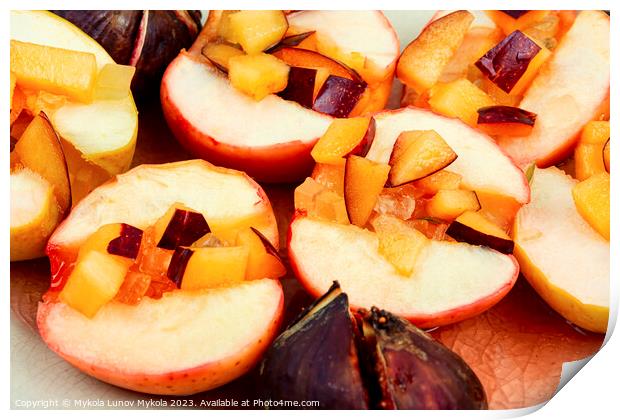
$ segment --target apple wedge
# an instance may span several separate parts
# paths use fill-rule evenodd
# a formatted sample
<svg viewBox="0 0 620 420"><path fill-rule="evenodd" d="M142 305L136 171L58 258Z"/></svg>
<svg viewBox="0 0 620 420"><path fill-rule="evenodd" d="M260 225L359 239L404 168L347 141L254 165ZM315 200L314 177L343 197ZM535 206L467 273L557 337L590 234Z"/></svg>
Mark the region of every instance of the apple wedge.
<svg viewBox="0 0 620 420"><path fill-rule="evenodd" d="M367 155L368 159L378 162L388 163L397 138L402 132L414 130L435 130L459 157L444 169L462 176L461 184L464 188L476 191L484 191L503 196L509 197L519 203L527 203L529 199L529 186L523 172L501 150L490 137L458 120L440 116L429 111L411 107L387 111L374 115L376 124L374 141L370 150Z"/></svg>
<svg viewBox="0 0 620 420"><path fill-rule="evenodd" d="M283 293L278 280L265 279L241 283L233 287L195 291L177 291L160 299L146 299L135 307L116 302L108 303L91 320L64 303L44 302L39 305L37 322L42 338L50 348L78 369L103 381L131 390L153 394L187 395L218 387L242 375L256 364L277 334L283 306Z"/></svg>
<svg viewBox="0 0 620 420"><path fill-rule="evenodd" d="M609 242L599 235L577 211L571 192L577 182L558 168L535 169L532 180L532 202L518 211L513 230L515 249L514 254L521 266L522 273L546 302L566 319L583 328L602 333L606 332L609 312L610 264Z"/></svg>
<svg viewBox="0 0 620 420"><path fill-rule="evenodd" d="M600 106L609 94L610 78L609 34L610 26L608 14L598 11L582 11L578 15L573 24L542 68L524 95L519 107L537 114L537 119L531 134L523 137L499 137L498 144L519 164L526 164L533 161L540 167L549 166L559 162L569 154L585 124L592 119L596 119Z"/></svg>
<svg viewBox="0 0 620 420"><path fill-rule="evenodd" d="M298 278L307 291L314 296L320 296L330 288L332 280L337 279L348 295L352 306L358 308L378 306L404 317L420 327L429 327L449 324L481 313L496 303L511 289L519 274L519 267L514 257L497 252L488 248L459 243L440 241L430 241L420 253L413 267L411 276L403 276L379 251L379 239L375 233L350 225L344 225L310 219L298 213L290 226L288 247L291 264Z"/></svg>
<svg viewBox="0 0 620 420"><path fill-rule="evenodd" d="M105 180L98 172L103 172L108 178L125 171L129 168L134 152L138 126L137 111L131 93L123 98L114 100L97 100L87 103L67 100L65 104L48 116L62 140L77 150L76 157L68 160L72 184L82 183L86 185L72 185L73 200L76 202L87 192ZM35 11L13 10L10 16L10 39L35 44L86 52L94 54L98 72L106 65L114 62L105 50L95 41L71 23L47 11ZM80 177L76 176L81 169Z"/></svg>
<svg viewBox="0 0 620 420"><path fill-rule="evenodd" d="M188 53L183 51L167 68L162 81L160 96L165 117L173 133L180 143L193 154L219 165L243 170L260 181L273 182L290 182L302 179L310 173L313 163L310 153L313 145L326 130L332 119L329 115L318 112L274 95L269 95L258 102L232 87L225 75L200 54L205 44L212 40L213 24L207 25ZM319 54L305 54L332 57L346 64L349 57L362 58L361 81L356 81L354 86L368 85L350 115L378 111L384 107L388 98L398 51L398 40L393 29L382 13L374 11L337 12L333 11L302 11L287 15L290 35L314 30L319 40ZM340 75L331 75L330 85L317 92L323 104L327 104L332 94L323 92L329 88L343 101L351 99L349 95L342 95ZM313 63L304 60L303 68L323 67L320 62ZM290 66L301 67L284 59Z"/></svg>
<svg viewBox="0 0 620 420"><path fill-rule="evenodd" d="M257 228L277 249L278 238L276 221L268 199L263 190L249 176L237 171L216 167L202 160L193 160L159 165L144 165L137 167L95 190L79 203L53 234L47 246L47 253L51 262L52 276L62 276L62 268L75 260L78 250L87 238L103 225L122 222L141 229L152 225L169 210L172 204L180 203L203 214L208 221L211 231L220 238L234 244L238 230L250 227Z"/></svg>

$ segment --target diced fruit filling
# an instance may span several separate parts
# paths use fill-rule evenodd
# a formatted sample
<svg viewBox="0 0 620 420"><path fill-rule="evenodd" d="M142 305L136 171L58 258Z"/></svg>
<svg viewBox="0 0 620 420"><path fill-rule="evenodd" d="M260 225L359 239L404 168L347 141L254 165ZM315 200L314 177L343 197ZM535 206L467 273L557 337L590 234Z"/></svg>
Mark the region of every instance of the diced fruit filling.
<svg viewBox="0 0 620 420"><path fill-rule="evenodd" d="M391 185L396 186L426 177L444 168L453 162L457 158L456 154L438 133L433 130L427 131L409 131L401 133L397 139L390 160L391 169L389 179Z"/></svg>
<svg viewBox="0 0 620 420"><path fill-rule="evenodd" d="M220 70L227 74L231 85L244 94L259 100L270 94L277 94L284 99L297 102L304 107L339 118L354 116L362 112L364 98L368 92L366 84L355 69L366 71L366 58L358 52L344 52L325 36L319 41L316 32L296 32L290 29L285 12L268 10L249 10L245 11L222 11L216 32L210 40L202 49L202 54Z"/></svg>
<svg viewBox="0 0 620 420"><path fill-rule="evenodd" d="M241 281L280 277L286 273L286 269L276 250L266 237L255 228L235 226L226 236L236 238L231 244L209 231L209 226L203 215L176 202L157 222L144 230L122 223L103 225L81 245L76 260L61 274L66 277L58 298L88 317L93 317L103 305L113 300L125 304L136 305L145 297L157 299L177 289L192 290L220 287Z"/></svg>
<svg viewBox="0 0 620 420"><path fill-rule="evenodd" d="M583 128L580 139L576 146L574 155L575 169L575 177L579 180L584 180L597 173L606 171L608 167L609 157L606 166L604 154L604 149L610 137L610 125L609 121L591 121Z"/></svg>
<svg viewBox="0 0 620 420"><path fill-rule="evenodd" d="M581 216L602 236L609 241L610 237L610 175L606 172L599 172L580 182L573 187L572 194L577 209Z"/></svg>
<svg viewBox="0 0 620 420"><path fill-rule="evenodd" d="M455 117L460 119L471 126L476 126L478 117L477 109L490 106L495 105L492 99L482 90L467 79L459 79L452 82L446 83L438 83L430 89L430 96L428 103L433 111L450 117Z"/></svg>
<svg viewBox="0 0 620 420"><path fill-rule="evenodd" d="M475 192L464 190L439 190L427 204L426 208L429 216L448 221L453 220L468 210L477 211L481 207Z"/></svg>
<svg viewBox="0 0 620 420"><path fill-rule="evenodd" d="M314 146L311 153L312 156L317 163L340 165L344 164L346 156L350 154L358 154L364 157L371 145L374 135L374 128L375 126L373 117L357 117L353 118L343 118L335 119L330 125L325 133Z"/></svg>
<svg viewBox="0 0 620 420"><path fill-rule="evenodd" d="M235 88L252 97L256 100L260 100L270 94L280 92L286 88L288 81L289 66L272 55L261 53L254 55L240 55L232 57L228 60L229 66L229 78L231 83Z"/></svg>
<svg viewBox="0 0 620 420"><path fill-rule="evenodd" d="M344 194L347 213L352 224L359 226L364 226L368 220L387 181L390 169L390 165L378 163L359 156L352 155L347 158L345 166L344 185Z"/></svg>

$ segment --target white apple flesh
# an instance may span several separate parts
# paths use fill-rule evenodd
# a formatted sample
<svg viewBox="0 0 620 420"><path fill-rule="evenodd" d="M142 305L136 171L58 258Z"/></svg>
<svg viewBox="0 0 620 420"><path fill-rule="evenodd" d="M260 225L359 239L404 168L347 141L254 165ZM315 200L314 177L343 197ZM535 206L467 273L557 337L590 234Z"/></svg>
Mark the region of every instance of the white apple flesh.
<svg viewBox="0 0 620 420"><path fill-rule="evenodd" d="M411 275L407 277L398 273L395 267L379 253L376 233L354 226L314 220L299 214L291 224L288 247L291 264L302 284L314 296L320 296L328 290L333 280L337 280L349 297L351 305L358 308L380 307L404 317L420 327L429 327L449 324L481 313L499 301L512 288L519 274L519 267L514 257L502 254L491 249L467 244L442 241L433 241L421 252Z"/></svg>

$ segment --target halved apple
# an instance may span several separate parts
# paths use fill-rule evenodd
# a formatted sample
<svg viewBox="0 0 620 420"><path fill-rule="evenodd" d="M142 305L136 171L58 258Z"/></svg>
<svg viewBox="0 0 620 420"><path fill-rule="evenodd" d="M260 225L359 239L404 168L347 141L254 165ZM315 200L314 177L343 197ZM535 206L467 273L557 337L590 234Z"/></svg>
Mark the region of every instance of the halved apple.
<svg viewBox="0 0 620 420"><path fill-rule="evenodd" d="M598 117L597 112L609 93L610 64L609 57L609 16L600 11L582 11L538 74L525 94L519 107L537 114L537 121L530 135L523 137L500 137L497 143L519 164L526 164L533 161L540 167L552 165L562 160L571 150L583 126L589 121Z"/></svg>
<svg viewBox="0 0 620 420"><path fill-rule="evenodd" d="M178 202L204 215L217 235L232 244L239 233L251 227L263 235L265 240L277 246L278 234L275 217L264 191L244 173L216 167L204 161L195 160L159 165L142 165L118 177L115 181L99 187L79 203L50 239L47 250L52 266L52 285L39 307L37 321L40 332L47 345L74 366L92 376L118 386L146 393L184 395L212 389L241 376L256 363L277 332L283 309L283 291L278 281L265 278L244 281L250 246L176 248L177 252L184 249L192 251L183 268L168 266L169 276L178 282L180 287L168 287L162 283L162 292L130 300L131 290L125 290L121 299L110 299L123 288L118 279L124 275L119 267L113 271L115 290L105 283L106 258L119 258L129 264L129 288L141 284L139 271L144 262L111 255L105 251L90 250L84 258L91 262L85 266L82 258L74 264L77 252L100 226L120 221L139 229L150 229L143 234L152 241L152 225ZM84 305L86 317L75 308L93 295L85 292L79 281L97 292L95 306ZM143 248L146 238L141 244L140 255L149 252ZM88 259L94 253L101 258ZM151 282L161 282L154 275ZM172 215L172 225L178 226Z"/></svg>
<svg viewBox="0 0 620 420"><path fill-rule="evenodd" d="M529 201L529 186L524 174L501 150L491 138L457 120L440 116L429 111L411 107L397 110L383 112L375 115L376 126L373 144L367 155L368 159L378 162L388 163L394 145L401 132L415 130L433 130L437 132L459 157L444 169L462 176L461 184L464 188L478 192L483 191L512 198L521 204Z"/></svg>
<svg viewBox="0 0 620 420"><path fill-rule="evenodd" d="M68 101L48 117L64 143L68 144L78 152L74 155L68 156L68 165L71 178L73 199L75 203L86 193L110 177L127 170L130 165L135 147L138 126L137 111L132 97L129 93L124 98L115 100L95 100L89 103ZM106 64L115 63L105 50L95 41L71 23L47 11L35 11L13 10L10 17L11 39L19 41L95 54L97 71L100 71Z"/></svg>
<svg viewBox="0 0 620 420"><path fill-rule="evenodd" d="M270 94L258 102L235 90L221 72L217 71L200 52L210 36L205 32L188 52L183 52L170 64L162 80L161 99L165 117L176 138L193 154L220 165L241 169L260 180L270 182L288 182L298 180L310 173L312 162L310 151L317 140L325 131L333 118ZM397 37L392 27L380 12L372 11L337 12L333 11L302 11L287 15L290 30L302 32L315 31L325 48L335 46L339 54L360 53L368 67L368 76L362 75L370 93L361 97L354 111L358 114L381 110L387 101L398 51ZM323 52L319 49L320 53L333 58L334 50Z"/></svg>
<svg viewBox="0 0 620 420"><path fill-rule="evenodd" d="M535 169L532 180L532 202L519 210L513 228L515 247L514 255L519 261L522 273L545 301L565 318L583 328L602 333L606 332L609 312L610 266L610 254L609 243L590 226L577 211L571 192L577 182L558 168Z"/></svg>
<svg viewBox="0 0 620 420"><path fill-rule="evenodd" d="M462 243L431 240L418 255L410 276L404 276L379 252L379 240L376 234L353 225L346 225L316 220L297 214L292 222L289 234L289 255L292 267L305 289L314 296L319 296L328 290L333 279L337 279L348 295L352 306L359 308L379 306L406 318L418 326L427 327L449 324L478 314L495 304L511 289L519 274L518 264L514 258L490 249Z"/></svg>

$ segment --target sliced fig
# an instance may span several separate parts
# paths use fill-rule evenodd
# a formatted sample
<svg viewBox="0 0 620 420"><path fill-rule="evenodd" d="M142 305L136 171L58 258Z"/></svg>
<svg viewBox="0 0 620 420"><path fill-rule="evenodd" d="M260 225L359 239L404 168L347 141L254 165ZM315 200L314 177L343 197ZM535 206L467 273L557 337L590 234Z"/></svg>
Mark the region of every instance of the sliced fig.
<svg viewBox="0 0 620 420"><path fill-rule="evenodd" d="M291 401L299 401L314 400L320 403L319 409L368 409L367 397L362 381L355 345L354 327L349 311L348 298L340 290L336 284L294 323L278 337L267 353L260 368L260 374L264 393L263 397L267 399L283 399Z"/></svg>
<svg viewBox="0 0 620 420"><path fill-rule="evenodd" d="M288 75L288 82L286 88L278 94L281 98L294 101L306 108L312 109L313 103L313 96L317 71L316 69L299 67L290 67Z"/></svg>
<svg viewBox="0 0 620 420"><path fill-rule="evenodd" d="M259 373L264 398L293 401L316 400L322 409L482 409L487 408L485 392L477 376L460 357L405 320L376 308L358 310L354 317L350 313L347 295L340 290L338 283L334 282L331 288L309 308L285 331L278 337L264 358Z"/></svg>
<svg viewBox="0 0 620 420"><path fill-rule="evenodd" d="M121 226L120 236L110 241L107 247L107 251L108 253L134 259L138 256L139 249L143 234L142 230L133 226L123 223Z"/></svg>
<svg viewBox="0 0 620 420"><path fill-rule="evenodd" d="M333 75L330 75L320 89L314 102L312 109L318 112L324 113L337 118L344 118L348 117L366 89L366 83L362 81L358 81Z"/></svg>
<svg viewBox="0 0 620 420"><path fill-rule="evenodd" d="M513 88L526 71L529 64L539 52L542 48L534 42L534 41L517 29L486 53L475 63L476 67L496 85L508 94Z"/></svg>

